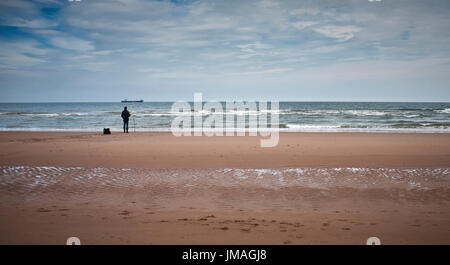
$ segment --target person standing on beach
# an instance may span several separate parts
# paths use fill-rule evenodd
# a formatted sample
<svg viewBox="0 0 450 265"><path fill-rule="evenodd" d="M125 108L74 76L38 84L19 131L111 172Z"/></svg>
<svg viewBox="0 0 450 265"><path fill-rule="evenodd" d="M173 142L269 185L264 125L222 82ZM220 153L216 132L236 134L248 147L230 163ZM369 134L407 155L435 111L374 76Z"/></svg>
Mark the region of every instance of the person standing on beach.
<svg viewBox="0 0 450 265"><path fill-rule="evenodd" d="M121 116L123 120L123 125L124 133L128 133L128 126L129 118L131 115L127 109L126 105L123 110Z"/></svg>

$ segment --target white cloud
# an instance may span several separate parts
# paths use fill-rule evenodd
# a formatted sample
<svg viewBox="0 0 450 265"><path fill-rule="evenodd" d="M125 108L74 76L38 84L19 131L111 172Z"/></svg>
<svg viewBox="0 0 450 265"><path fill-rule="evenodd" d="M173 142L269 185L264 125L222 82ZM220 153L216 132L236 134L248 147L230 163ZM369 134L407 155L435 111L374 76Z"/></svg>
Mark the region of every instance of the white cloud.
<svg viewBox="0 0 450 265"><path fill-rule="evenodd" d="M14 27L35 28L46 28L55 26L58 24L54 21L52 21L44 19L33 19L29 20L17 17L16 18L12 18L2 23L2 25Z"/></svg>
<svg viewBox="0 0 450 265"><path fill-rule="evenodd" d="M268 69L260 71L252 71L239 73L237 74L246 75L252 75L269 74L273 74L286 72L291 70L293 69L287 68L275 68L271 69Z"/></svg>
<svg viewBox="0 0 450 265"><path fill-rule="evenodd" d="M341 26L330 25L326 26L320 27L314 29L316 32L324 35L330 38L338 39L338 41L345 41L349 40L353 38L355 33L360 31L363 29L361 28L353 25L345 26Z"/></svg>
<svg viewBox="0 0 450 265"><path fill-rule="evenodd" d="M389 1L383 2L383 12L364 1L337 1L325 8L322 1L261 1L257 0L239 1L188 1L184 2L128 0L112 1L84 1L76 6L61 2L59 13L52 18L42 12L42 7L51 7L53 0L22 1L0 0L0 23L19 28L13 37L6 36L0 40L2 68L48 71L56 69L70 77L72 69L83 69L89 71L106 71L113 82L133 82L137 86L148 87L153 78L167 82L154 84L163 88L175 78L183 88L188 83L193 87L208 88L201 78L212 80L211 84L239 83L240 79L254 82L258 88L268 84L260 83L260 75L269 75L280 82L298 83L301 78L296 73L312 68L335 69L332 65L344 62L359 67L358 63L369 63L375 60L398 62L419 58L448 58L450 53L449 14L450 4L429 5L413 0L407 5ZM224 81L223 76L234 74L238 75ZM322 75L310 75L317 80L324 79ZM324 74L336 79L342 75ZM403 32L408 36L407 40L401 39ZM25 40L40 40L30 44ZM11 41L16 37L22 39L17 42ZM114 73L127 69L119 75Z"/></svg>
<svg viewBox="0 0 450 265"><path fill-rule="evenodd" d="M3 8L19 8L23 10L32 10L36 7L35 6L32 2L23 0L3 0L1 1L0 2L0 7Z"/></svg>
<svg viewBox="0 0 450 265"><path fill-rule="evenodd" d="M260 6L264 8L270 8L279 6L279 3L274 1L266 0L262 0L264 1L260 1Z"/></svg>
<svg viewBox="0 0 450 265"><path fill-rule="evenodd" d="M146 71L146 69L141 69L141 72L146 73L146 76L149 77L160 79L196 79L209 78L212 76L211 75L201 72L193 72L183 71L163 72L158 72Z"/></svg>
<svg viewBox="0 0 450 265"><path fill-rule="evenodd" d="M290 14L295 16L300 15L316 15L320 13L321 11L317 8L297 8L299 9L294 9L290 11Z"/></svg>
<svg viewBox="0 0 450 265"><path fill-rule="evenodd" d="M109 65L110 67L111 63L107 62L87 62L89 63L80 64L80 69L86 70L92 72L101 72L106 70Z"/></svg>
<svg viewBox="0 0 450 265"><path fill-rule="evenodd" d="M300 30L301 30L317 24L318 24L318 22L310 21L301 21L297 22L291 23L293 24L291 25Z"/></svg>
<svg viewBox="0 0 450 265"><path fill-rule="evenodd" d="M21 69L43 63L47 61L44 57L49 51L48 49L38 47L38 43L34 41L21 41L23 42L13 41L15 42L4 43L0 43L0 67L5 69Z"/></svg>
<svg viewBox="0 0 450 265"><path fill-rule="evenodd" d="M95 48L92 42L73 37L53 37L51 38L50 39L50 43L55 46L59 48L80 51L89 51L94 49Z"/></svg>
<svg viewBox="0 0 450 265"><path fill-rule="evenodd" d="M32 57L24 54L16 53L0 53L0 62L1 60L0 66L1 68L14 69L23 69L23 68L32 66L37 64L46 62L45 60L37 58Z"/></svg>

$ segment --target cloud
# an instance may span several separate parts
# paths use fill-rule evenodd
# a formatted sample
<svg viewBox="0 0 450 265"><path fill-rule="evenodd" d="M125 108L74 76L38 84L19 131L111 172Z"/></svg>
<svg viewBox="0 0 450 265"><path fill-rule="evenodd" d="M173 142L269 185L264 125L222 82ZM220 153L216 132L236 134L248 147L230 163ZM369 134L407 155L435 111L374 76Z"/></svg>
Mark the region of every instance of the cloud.
<svg viewBox="0 0 450 265"><path fill-rule="evenodd" d="M95 48L92 42L73 37L51 37L49 41L52 45L57 47L59 48L72 50L84 52L82 51L90 51L94 49Z"/></svg>
<svg viewBox="0 0 450 265"><path fill-rule="evenodd" d="M232 83L236 87L250 86L258 88L270 85L259 80L264 74L278 80L273 86L284 83L298 84L306 77L301 73L310 73L309 81L321 82L324 78L317 69L340 70L332 66L346 64L346 69L354 69L377 62L387 62L401 66L413 61L424 60L434 63L433 58L448 58L450 54L448 44L450 40L450 3L431 0L434 4L411 0L406 4L402 1L384 1L375 5L364 1L297 1L293 0L281 1L149 1L138 0L114 1L83 1L75 5L69 2L48 0L24 1L2 0L0 4L0 24L6 26L0 40L1 69L19 69L44 75L57 71L67 77L73 76L74 68L86 80L91 80L93 71L97 79L93 91L104 89L102 78L107 75L115 85L132 83L136 86L163 93L165 88L174 87L181 89L189 86L213 92L219 86ZM18 79L11 82L11 87L24 82ZM328 74L330 78L341 81L339 75ZM68 82L54 78L54 85ZM399 74L394 70L389 78L395 79ZM413 70L418 72L425 65L421 64ZM449 67L443 64L439 66L450 71ZM73 84L81 84L78 78ZM359 74L362 79L369 75ZM47 8L51 8L53 13L49 14ZM30 80L30 86L37 82ZM3 73L0 80L7 76Z"/></svg>
<svg viewBox="0 0 450 265"><path fill-rule="evenodd" d="M11 8L15 8L28 11L34 10L36 7L32 2L23 0L2 0L4 1L0 1L0 7L3 9Z"/></svg>
<svg viewBox="0 0 450 265"><path fill-rule="evenodd" d="M27 67L31 67L37 65L47 62L44 56L48 54L49 50L45 48L41 48L37 42L33 41L13 41L15 42L4 43L0 43L0 67L4 69L22 69Z"/></svg>
<svg viewBox="0 0 450 265"><path fill-rule="evenodd" d="M260 71L254 71L238 73L238 74L243 75L254 75L269 74L273 74L286 72L291 70L293 69L285 68L276 68L272 69L268 69Z"/></svg>
<svg viewBox="0 0 450 265"><path fill-rule="evenodd" d="M87 62L89 63L81 64L79 69L80 69L92 72L102 72L106 70L109 65L110 67L111 63L107 62Z"/></svg>
<svg viewBox="0 0 450 265"><path fill-rule="evenodd" d="M297 8L299 9L294 9L290 11L290 14L295 16L300 15L319 15L317 14L324 12L319 10L321 9L317 8Z"/></svg>
<svg viewBox="0 0 450 265"><path fill-rule="evenodd" d="M325 35L327 37L336 39L339 41L345 41L349 40L353 38L355 33L360 31L363 30L359 27L353 25L347 26L341 26L330 25L321 27L314 29L315 32Z"/></svg>
<svg viewBox="0 0 450 265"><path fill-rule="evenodd" d="M1 24L5 26L15 27L34 28L44 28L53 27L57 25L57 22L48 20L46 19L34 19L28 20L21 18L13 18L1 23Z"/></svg>
<svg viewBox="0 0 450 265"><path fill-rule="evenodd" d="M45 60L33 57L20 53L15 53L11 54L5 53L0 53L1 63L0 62L0 67L6 69L22 69L26 67L33 66L40 63L47 62Z"/></svg>
<svg viewBox="0 0 450 265"><path fill-rule="evenodd" d="M260 2L260 6L264 8L270 8L279 6L279 3L274 1L267 0L263 0Z"/></svg>
<svg viewBox="0 0 450 265"><path fill-rule="evenodd" d="M298 21L300 22L296 22L292 23L293 26L298 29L301 30L312 26L318 24L318 22L310 21Z"/></svg>

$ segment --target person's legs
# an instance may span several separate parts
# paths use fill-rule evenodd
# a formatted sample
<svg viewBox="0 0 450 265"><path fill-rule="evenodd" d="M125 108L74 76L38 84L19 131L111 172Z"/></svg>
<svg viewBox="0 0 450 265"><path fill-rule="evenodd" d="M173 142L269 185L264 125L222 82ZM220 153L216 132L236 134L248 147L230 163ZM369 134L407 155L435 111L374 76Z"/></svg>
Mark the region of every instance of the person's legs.
<svg viewBox="0 0 450 265"><path fill-rule="evenodd" d="M126 133L128 133L128 121L126 121L126 127L125 125L126 129Z"/></svg>
<svg viewBox="0 0 450 265"><path fill-rule="evenodd" d="M126 131L127 124L128 122L124 120L123 123L123 128L124 134Z"/></svg>

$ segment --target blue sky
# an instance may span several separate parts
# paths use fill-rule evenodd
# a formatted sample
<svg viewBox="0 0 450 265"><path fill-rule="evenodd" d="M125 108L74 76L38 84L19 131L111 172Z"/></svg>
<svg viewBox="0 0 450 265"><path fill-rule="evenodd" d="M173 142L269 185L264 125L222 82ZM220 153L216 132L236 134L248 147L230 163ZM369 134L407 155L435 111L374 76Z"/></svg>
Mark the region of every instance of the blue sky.
<svg viewBox="0 0 450 265"><path fill-rule="evenodd" d="M204 99L223 100L243 99L248 100L347 101L450 101L450 1L383 0L379 2L334 0L286 1L263 0L195 1L87 0L76 2L52 0L0 0L0 102L58 101L117 101L124 98L141 98L148 101L159 101L185 99L192 100L194 92L202 92Z"/></svg>

